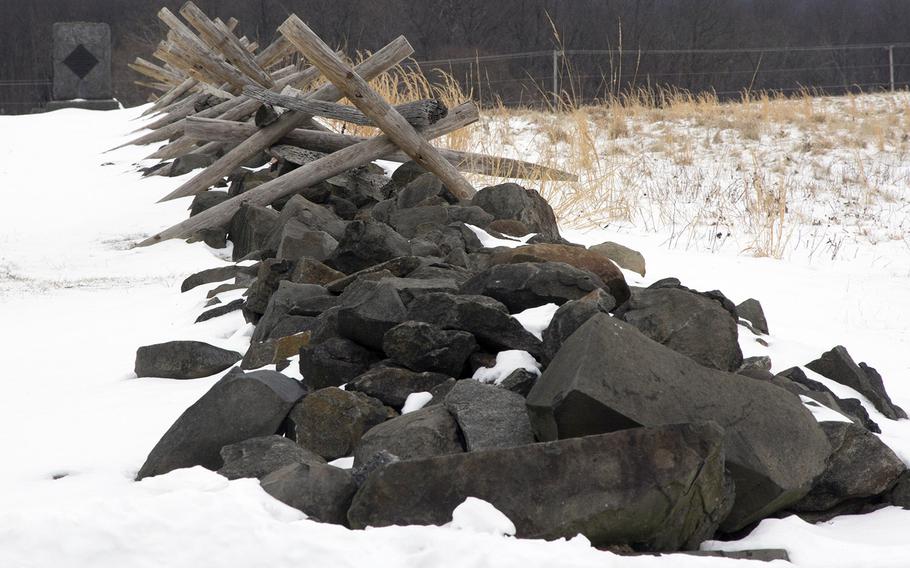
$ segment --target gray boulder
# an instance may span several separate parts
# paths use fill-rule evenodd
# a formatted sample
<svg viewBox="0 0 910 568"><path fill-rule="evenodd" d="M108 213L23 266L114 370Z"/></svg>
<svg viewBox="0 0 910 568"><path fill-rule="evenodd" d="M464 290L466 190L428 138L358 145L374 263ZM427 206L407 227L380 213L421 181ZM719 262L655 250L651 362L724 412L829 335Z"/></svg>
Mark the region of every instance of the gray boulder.
<svg viewBox="0 0 910 568"><path fill-rule="evenodd" d="M313 520L329 523L346 525L346 514L352 499L357 489L348 471L330 465L308 462L290 464L263 477L259 483L265 492L285 504L303 512Z"/></svg>
<svg viewBox="0 0 910 568"><path fill-rule="evenodd" d="M727 532L736 530L797 502L810 490L814 479L823 472L830 448L827 438L810 412L792 394L770 384L701 366L690 359L651 340L632 326L599 313L592 317L570 337L530 392L527 401L532 424L539 441L590 435L640 426L650 426L697 421L715 421L724 428L727 465L738 487L734 508L722 527Z"/></svg>
<svg viewBox="0 0 910 568"><path fill-rule="evenodd" d="M589 247L590 251L600 254L608 258L623 268L637 273L644 277L646 273L646 266L645 259L641 253L625 246L611 241L607 241L603 243Z"/></svg>
<svg viewBox="0 0 910 568"><path fill-rule="evenodd" d="M891 488L906 468L893 451L876 436L861 426L847 422L822 422L821 426L830 441L833 451L828 461L824 472L815 482L810 492L790 508L795 511L826 511L847 500L869 498L880 494Z"/></svg>
<svg viewBox="0 0 910 568"><path fill-rule="evenodd" d="M266 308L258 322L252 337L252 341L263 341L271 337L280 337L284 334L273 334L272 332L282 319L289 315L296 307L309 305L314 298L321 298L325 302L331 302L331 296L324 287L312 284L299 284L286 280L278 281L278 288L270 295ZM293 329L288 335L301 331L301 329Z"/></svg>
<svg viewBox="0 0 910 568"><path fill-rule="evenodd" d="M908 417L906 412L901 408L893 403L886 391L881 377L875 369L863 363L857 365L843 346L837 346L825 353L818 359L807 364L808 368L827 378L852 388L867 398L883 415L893 420L904 419Z"/></svg>
<svg viewBox="0 0 910 568"><path fill-rule="evenodd" d="M410 243L405 238L383 223L358 221L349 223L334 253L325 263L329 266L345 273L350 274L370 267L376 264L396 258L409 255L411 251Z"/></svg>
<svg viewBox="0 0 910 568"><path fill-rule="evenodd" d="M290 280L295 267L293 261L273 259L270 258L260 262L256 278L250 286L243 309L245 319L252 323L257 323L266 310L271 297L279 287L282 281Z"/></svg>
<svg viewBox="0 0 910 568"><path fill-rule="evenodd" d="M176 469L200 465L212 470L219 470L223 465L220 452L223 447L256 437L273 435L278 431L291 408L305 394L299 382L274 371L258 371L249 373L233 370L220 380L178 418L154 447L137 475L137 480L166 473Z"/></svg>
<svg viewBox="0 0 910 568"><path fill-rule="evenodd" d="M371 526L444 524L451 520L452 511L469 496L487 500L514 522L519 538L548 539L571 538L581 532L597 547L629 545L639 551L671 551L696 548L700 542L711 537L729 508L729 487L724 480L723 432L714 424L684 424L653 428L639 428L602 435L546 443L392 463L370 475L357 494L348 515L352 528Z"/></svg>
<svg viewBox="0 0 910 568"><path fill-rule="evenodd" d="M301 349L299 366L305 384L308 390L315 390L332 386L339 386L362 374L380 359L378 354L350 340L343 338L330 338L315 345L311 344Z"/></svg>
<svg viewBox="0 0 910 568"><path fill-rule="evenodd" d="M425 372L419 373L406 369L391 367L376 367L357 377L346 385L346 390L360 392L379 400L384 404L397 410L401 410L408 396L415 392L429 392L434 388L450 379L449 376L439 373Z"/></svg>
<svg viewBox="0 0 910 568"><path fill-rule="evenodd" d="M542 334L544 359L548 363L554 357L562 345L579 327L596 314L601 313L609 313L615 306L615 300L605 291L600 288L579 299L567 302L559 307L549 324Z"/></svg>
<svg viewBox="0 0 910 568"><path fill-rule="evenodd" d="M311 393L293 407L287 417L287 435L301 446L330 461L338 458L352 455L354 448L364 433L379 424L397 415L395 411L383 405L379 400L371 398L360 392L348 392L335 387L328 387Z"/></svg>
<svg viewBox="0 0 910 568"><path fill-rule="evenodd" d="M228 237L233 244L232 259L237 261L254 251L260 250L267 247L269 237L278 225L279 214L270 208L243 203L231 220L228 230Z"/></svg>
<svg viewBox="0 0 910 568"><path fill-rule="evenodd" d="M382 344L383 351L395 362L415 371L432 371L458 378L462 376L462 371L468 358L477 346L474 336L467 332L455 330L444 330L434 325L423 322L408 321L395 326L385 333Z"/></svg>
<svg viewBox="0 0 910 568"><path fill-rule="evenodd" d="M219 474L231 480L243 478L255 478L259 479L283 467L296 463L303 463L324 464L325 460L317 454L301 447L292 440L276 435L271 435L250 439L223 447L220 452L224 465L218 470Z"/></svg>
<svg viewBox="0 0 910 568"><path fill-rule="evenodd" d="M736 311L739 317L743 318L749 321L752 326L760 332L767 335L769 332L768 324L765 317L762 306L758 300L750 298L736 306Z"/></svg>
<svg viewBox="0 0 910 568"><path fill-rule="evenodd" d="M514 313L549 303L563 304L570 300L577 300L597 289L606 287L603 281L593 273L559 262L523 262L519 263L496 265L474 276L461 286L460 293L465 294L489 296L503 303Z"/></svg>
<svg viewBox="0 0 910 568"><path fill-rule="evenodd" d="M492 385L486 385L474 380L468 379L457 382L444 398L444 406L455 418L463 434L467 451L503 448L526 445L535 442L527 412L524 398L520 395Z"/></svg>
<svg viewBox="0 0 910 568"><path fill-rule="evenodd" d="M137 351L134 369L137 377L153 377L179 379L193 379L207 377L228 369L243 357L240 353L219 348L203 342L193 341L172 341L164 343L140 347Z"/></svg>
<svg viewBox="0 0 910 568"><path fill-rule="evenodd" d="M235 278L240 273L243 268L233 265L220 267L204 270L189 276L181 283L181 292L186 292L200 285L221 282Z"/></svg>
<svg viewBox="0 0 910 568"><path fill-rule="evenodd" d="M430 293L417 298L408 306L407 320L428 322L444 329L452 329L466 331L472 333L479 343L497 352L507 350L525 350L538 357L542 351L542 343L522 326L519 322L510 316L507 307L495 299L486 296L472 295L456 295L444 293Z"/></svg>
<svg viewBox="0 0 910 568"><path fill-rule="evenodd" d="M692 359L703 366L726 371L736 371L742 363L742 354L738 341L738 333L736 321L719 303L700 294L677 288L635 289L629 301L616 311L616 316L637 328L649 338Z"/></svg>
<svg viewBox="0 0 910 568"><path fill-rule="evenodd" d="M407 310L395 288L381 280L377 285L365 287L364 293L351 298L342 298L342 307L338 314L338 330L341 335L373 349L379 350L383 348L383 338L388 331L406 319Z"/></svg>
<svg viewBox="0 0 910 568"><path fill-rule="evenodd" d="M905 470L886 496L886 500L889 504L910 510L910 470Z"/></svg>
<svg viewBox="0 0 910 568"><path fill-rule="evenodd" d="M282 230L279 244L276 250L277 258L283 259L298 260L305 257L321 261L328 259L337 247L338 241L325 231L312 230L298 221L292 220L285 224Z"/></svg>
<svg viewBox="0 0 910 568"><path fill-rule="evenodd" d="M481 189L472 199L472 205L477 206L492 215L494 219L510 219L520 221L532 232L537 233L548 242L557 242L561 241L555 214L547 202L538 192L524 188L514 183L506 183Z"/></svg>
<svg viewBox="0 0 910 568"><path fill-rule="evenodd" d="M460 453L465 451L456 421L443 406L431 406L412 412L382 423L369 430L361 439L354 452L355 466L367 463L378 453L384 450L402 460L409 460L455 453Z"/></svg>

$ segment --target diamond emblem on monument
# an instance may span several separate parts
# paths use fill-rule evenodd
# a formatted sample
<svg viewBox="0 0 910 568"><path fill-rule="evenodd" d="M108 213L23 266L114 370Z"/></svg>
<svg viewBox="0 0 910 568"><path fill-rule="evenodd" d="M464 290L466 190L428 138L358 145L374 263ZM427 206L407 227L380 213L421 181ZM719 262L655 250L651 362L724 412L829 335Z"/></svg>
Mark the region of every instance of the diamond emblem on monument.
<svg viewBox="0 0 910 568"><path fill-rule="evenodd" d="M95 67L99 63L98 59L81 44L80 44L62 61L68 68L81 79L84 79Z"/></svg>

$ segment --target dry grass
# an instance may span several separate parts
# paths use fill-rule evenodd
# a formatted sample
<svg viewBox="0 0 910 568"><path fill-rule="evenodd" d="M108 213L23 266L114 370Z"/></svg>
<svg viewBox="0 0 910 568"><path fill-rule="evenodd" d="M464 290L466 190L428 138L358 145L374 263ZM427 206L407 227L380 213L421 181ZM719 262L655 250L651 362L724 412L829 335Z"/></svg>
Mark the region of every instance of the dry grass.
<svg viewBox="0 0 910 568"><path fill-rule="evenodd" d="M713 249L732 241L740 250L753 255L780 257L796 247L819 249L817 241L832 240L816 231L807 243L804 227L845 227L853 235L876 239L905 238L910 216L907 187L910 176L910 95L906 93L825 97L807 91L788 97L770 93L745 94L739 102L723 102L711 93L695 94L665 89L621 94L595 105L581 105L564 96L555 107L545 110L505 108L501 105L485 109L480 123L437 140L439 145L453 149L525 159L578 174L579 182L557 182L544 178L516 181L539 191L550 202L564 226L581 228L621 222L666 235L669 244ZM435 96L451 107L472 97L448 77L433 85L417 67L400 67L372 82L393 103ZM502 181L495 177L470 176L478 187ZM347 132L371 136L375 130L347 126Z"/></svg>

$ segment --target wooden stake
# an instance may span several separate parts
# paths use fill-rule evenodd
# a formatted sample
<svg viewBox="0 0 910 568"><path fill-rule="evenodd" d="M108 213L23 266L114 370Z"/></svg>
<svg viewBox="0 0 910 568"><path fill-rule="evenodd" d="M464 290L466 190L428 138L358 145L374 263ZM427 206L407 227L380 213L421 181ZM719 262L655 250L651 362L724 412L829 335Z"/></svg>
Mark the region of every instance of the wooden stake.
<svg viewBox="0 0 910 568"><path fill-rule="evenodd" d="M280 32L350 100L355 106L368 116L405 152L416 162L437 176L453 194L462 199L470 199L475 192L471 184L422 137L413 128L395 109L371 88L365 80L346 64L308 27L293 13L279 28Z"/></svg>
<svg viewBox="0 0 910 568"><path fill-rule="evenodd" d="M287 133L310 120L310 116L292 111L282 115L276 123L260 130L246 141L240 144L193 178L162 199L163 201L196 194L205 191L233 171L248 159L272 145ZM391 68L413 53L413 49L404 37L399 37L357 66L362 75L372 79ZM338 88L330 84L322 87L309 96L314 99L331 101L338 100L344 96Z"/></svg>
<svg viewBox="0 0 910 568"><path fill-rule="evenodd" d="M189 238L200 230L222 226L227 224L242 204L266 205L333 176L366 164L396 149L395 143L387 136L383 135L354 145L304 165L276 179L236 196L163 231L141 242L136 246L147 246L173 238ZM421 135L431 139L457 130L477 120L479 116L477 108L471 103L466 103L452 110L446 118L422 130Z"/></svg>

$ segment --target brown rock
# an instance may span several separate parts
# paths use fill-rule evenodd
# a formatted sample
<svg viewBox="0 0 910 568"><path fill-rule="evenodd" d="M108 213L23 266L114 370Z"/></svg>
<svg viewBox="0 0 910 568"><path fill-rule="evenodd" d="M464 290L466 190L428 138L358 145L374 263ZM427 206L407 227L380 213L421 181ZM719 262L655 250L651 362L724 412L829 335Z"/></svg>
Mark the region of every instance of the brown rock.
<svg viewBox="0 0 910 568"><path fill-rule="evenodd" d="M523 222L512 219L499 219L493 221L487 228L502 234L517 237L525 236L531 232Z"/></svg>
<svg viewBox="0 0 910 568"><path fill-rule="evenodd" d="M628 300L630 296L630 291L620 269L607 258L600 254L588 250L582 247L556 244L535 244L509 249L498 250L491 255L491 264L500 264L528 262L562 262L578 268L590 271L600 277L607 286L608 290L618 306Z"/></svg>
<svg viewBox="0 0 910 568"><path fill-rule="evenodd" d="M644 276L646 272L646 266L644 256L639 252L614 242L607 241L598 245L591 246L588 250L605 256L624 269L630 270Z"/></svg>

